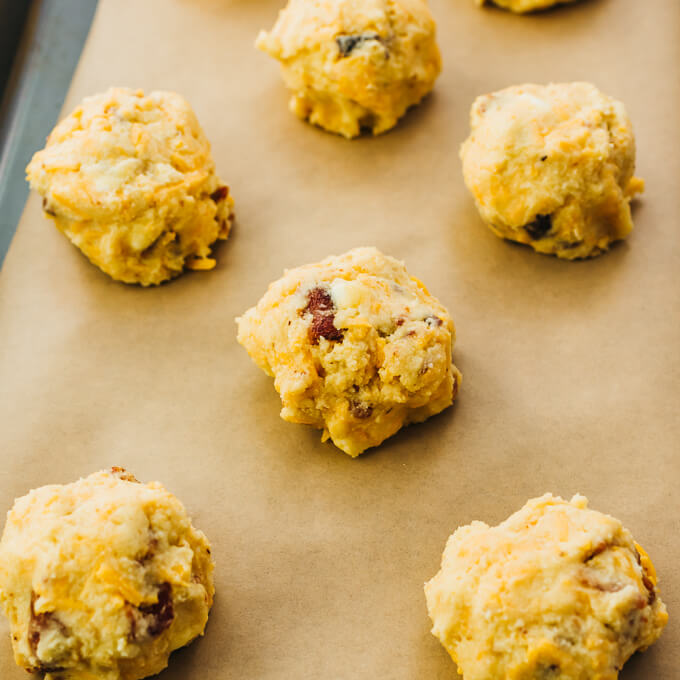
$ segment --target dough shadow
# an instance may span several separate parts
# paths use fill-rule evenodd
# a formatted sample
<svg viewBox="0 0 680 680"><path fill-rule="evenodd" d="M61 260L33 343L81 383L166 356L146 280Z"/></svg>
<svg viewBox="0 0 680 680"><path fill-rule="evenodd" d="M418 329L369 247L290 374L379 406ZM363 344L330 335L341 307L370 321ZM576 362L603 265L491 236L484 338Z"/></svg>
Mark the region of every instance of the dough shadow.
<svg viewBox="0 0 680 680"><path fill-rule="evenodd" d="M406 132L415 127L428 125L423 119L431 116L436 106L438 97L435 83L435 89L429 93L417 104L412 105L399 120L394 127L377 137L395 137Z"/></svg>
<svg viewBox="0 0 680 680"><path fill-rule="evenodd" d="M441 452L441 442L445 439L450 439L447 434L456 429L454 423L459 406L460 392L456 399L450 407L420 423L414 423L401 428L398 432L377 446L369 449L358 457L362 460L368 462L377 461L386 455L391 464L425 464L439 449L439 455L450 455L450 449ZM382 465L388 461L381 461Z"/></svg>
<svg viewBox="0 0 680 680"><path fill-rule="evenodd" d="M448 249L457 255L459 266L456 276L466 289L486 298L488 304L506 317L520 320L543 313L547 314L557 305L566 313L572 313L581 308L586 308L599 298L612 295L621 279L626 277L628 271L624 262L631 254L631 246L627 239L613 243L607 251L595 257L569 261L534 251L530 246L497 237L482 221L469 196L466 205L451 211L449 221L452 227L449 233ZM531 304L502 304L503 300L530 300Z"/></svg>
<svg viewBox="0 0 680 680"><path fill-rule="evenodd" d="M207 656L210 645L210 629L215 627L215 613L216 605L214 605L210 613L204 636L199 637L186 646L172 652L169 659L168 665L160 674L153 676L161 680L182 680L190 676L193 669L206 666L205 659L201 660L201 655ZM228 659L225 650L229 649L229 645L225 640L226 635L222 634L220 638L220 653L225 653L224 661Z"/></svg>
<svg viewBox="0 0 680 680"><path fill-rule="evenodd" d="M660 660L665 656L669 656L659 647L662 645L663 637L658 641L654 645L644 652L636 652L625 664L620 674L620 680L633 680L633 678L661 678L665 676L665 670L664 665Z"/></svg>

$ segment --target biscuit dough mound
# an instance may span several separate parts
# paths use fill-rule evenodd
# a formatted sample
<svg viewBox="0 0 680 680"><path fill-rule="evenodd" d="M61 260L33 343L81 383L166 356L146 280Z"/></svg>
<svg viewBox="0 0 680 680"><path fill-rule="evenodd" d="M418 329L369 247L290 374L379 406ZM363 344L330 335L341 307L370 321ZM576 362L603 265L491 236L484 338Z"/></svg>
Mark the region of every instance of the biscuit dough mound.
<svg viewBox="0 0 680 680"><path fill-rule="evenodd" d="M658 593L656 574L650 559L616 518L588 509L586 497L577 495L568 502L548 494L529 501L524 507L495 528L478 521L458 529L448 540L439 572L425 587L428 608L433 624L432 630L458 665L459 672L467 680L615 680L629 656L648 647L659 637L669 617Z"/></svg>
<svg viewBox="0 0 680 680"><path fill-rule="evenodd" d="M280 61L285 82L293 92L289 107L297 116L321 127L349 138L358 136L364 128L378 134L391 129L408 109L430 92L441 69L441 58L435 38L436 26L425 0L289 0L271 32L260 32L255 45Z"/></svg>
<svg viewBox="0 0 680 680"><path fill-rule="evenodd" d="M461 382L461 375L452 362L452 349L455 338L454 325L446 309L429 293L422 283L407 273L404 264L372 248L358 248L339 256L331 256L320 262L287 271L282 278L272 284L258 304L238 319L238 339L258 366L275 379L275 386L282 399L281 417L289 422L309 424L324 430L323 440L330 438L337 447L354 457L390 437L406 424L423 421L451 405Z"/></svg>
<svg viewBox="0 0 680 680"><path fill-rule="evenodd" d="M626 237L633 227L629 202L644 186L642 180L634 177L635 143L631 124L621 103L603 94L592 83L576 82L543 86L530 84L512 87L477 98L471 109L471 134L461 147L461 155L465 183L473 195L482 218L498 236L529 245L535 250L570 260L594 256L606 251L612 242Z"/></svg>
<svg viewBox="0 0 680 680"><path fill-rule="evenodd" d="M488 2L497 6L511 11L517 13L524 13L542 10L559 5L570 3L577 0L476 0L476 3L481 6Z"/></svg>
<svg viewBox="0 0 680 680"><path fill-rule="evenodd" d="M0 602L9 620L16 663L29 671L46 673L45 680L136 680L160 672L167 664L170 653L203 634L214 595L213 566L209 544L204 534L193 527L183 505L158 483L141 484L119 467L107 472L95 473L72 484L43 486L18 499L9 514L0 544Z"/></svg>
<svg viewBox="0 0 680 680"><path fill-rule="evenodd" d="M209 144L188 102L177 93L156 91L146 95L140 90L113 88L104 93L87 98L52 131L44 149L36 153L27 168L27 176L32 188L43 196L43 209L61 231L97 266L116 280L148 286L179 276L185 268L203 270L214 268L215 261L209 257L213 242L228 237L232 216L233 202L228 189L216 175Z"/></svg>

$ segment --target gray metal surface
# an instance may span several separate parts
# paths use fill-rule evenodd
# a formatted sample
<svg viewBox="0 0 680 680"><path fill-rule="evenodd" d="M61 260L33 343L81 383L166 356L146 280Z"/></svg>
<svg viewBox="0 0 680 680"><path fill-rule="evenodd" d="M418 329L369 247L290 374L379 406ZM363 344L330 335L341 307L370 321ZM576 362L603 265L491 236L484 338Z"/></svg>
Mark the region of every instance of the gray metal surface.
<svg viewBox="0 0 680 680"><path fill-rule="evenodd" d="M32 3L32 0L0 0L0 98L10 77L13 62L16 55Z"/></svg>
<svg viewBox="0 0 680 680"><path fill-rule="evenodd" d="M44 145L45 138L55 124L90 27L98 0L34 0L14 64L11 78L0 111L0 264L4 258L22 212L28 193L23 171L33 153ZM0 40L6 39L2 34L2 22L0 17Z"/></svg>

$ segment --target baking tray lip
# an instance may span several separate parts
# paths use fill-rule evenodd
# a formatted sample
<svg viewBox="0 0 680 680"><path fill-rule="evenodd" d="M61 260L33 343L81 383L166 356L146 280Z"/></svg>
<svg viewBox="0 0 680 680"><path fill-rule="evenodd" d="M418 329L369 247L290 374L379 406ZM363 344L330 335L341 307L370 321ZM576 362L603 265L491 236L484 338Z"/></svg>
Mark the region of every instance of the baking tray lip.
<svg viewBox="0 0 680 680"><path fill-rule="evenodd" d="M25 11L24 21L0 22L0 40L4 40L6 34L2 28L21 32L21 36L13 35L13 42L17 45L0 106L0 268L19 222L29 191L24 174L24 170L33 153L44 144L45 139L56 122L60 112L92 23L99 0L0 0L0 14L4 15L10 5L22 6Z"/></svg>

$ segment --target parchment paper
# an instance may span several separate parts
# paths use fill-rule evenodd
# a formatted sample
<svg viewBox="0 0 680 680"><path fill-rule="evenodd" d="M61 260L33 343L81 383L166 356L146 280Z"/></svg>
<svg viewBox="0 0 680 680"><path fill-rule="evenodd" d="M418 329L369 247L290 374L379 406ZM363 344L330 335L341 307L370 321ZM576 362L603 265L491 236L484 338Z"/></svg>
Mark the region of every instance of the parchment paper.
<svg viewBox="0 0 680 680"><path fill-rule="evenodd" d="M421 584L436 573L447 536L459 525L477 519L496 524L534 495L586 493L593 507L619 517L653 557L672 620L657 646L631 660L621 677L626 680L677 679L680 644L678 385L680 380L679 207L680 5L674 0L590 0L528 18L477 7L469 0L432 0L445 67L434 94L388 135L349 142L303 124L291 115L276 63L251 47L258 30L273 25L281 0L103 0L64 109L112 84L179 91L192 103L212 144L220 174L232 187L238 218L232 237L218 248L218 267L149 291L116 283L92 267L41 214L39 198L32 195L0 278L0 503L3 512L31 487L74 479L113 464L125 466L143 480L158 479L181 498L214 545L218 595L205 638L174 655L162 680L291 679L454 679L455 667L430 631ZM234 317L253 305L282 270L360 245L374 245L401 259L449 307L459 331L454 357L465 378L456 406L354 461L319 438L319 431L281 421L273 382L255 367L235 339ZM484 228L463 185L457 148L468 133L467 113L475 95L516 83L587 79L625 102L638 137L638 174L647 180L647 191L634 208L635 230L628 242L593 261L568 264L501 241ZM6 680L26 677L12 662L7 625L0 624L0 675Z"/></svg>

